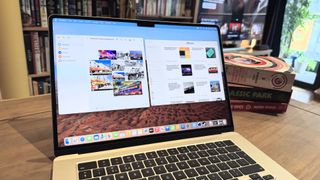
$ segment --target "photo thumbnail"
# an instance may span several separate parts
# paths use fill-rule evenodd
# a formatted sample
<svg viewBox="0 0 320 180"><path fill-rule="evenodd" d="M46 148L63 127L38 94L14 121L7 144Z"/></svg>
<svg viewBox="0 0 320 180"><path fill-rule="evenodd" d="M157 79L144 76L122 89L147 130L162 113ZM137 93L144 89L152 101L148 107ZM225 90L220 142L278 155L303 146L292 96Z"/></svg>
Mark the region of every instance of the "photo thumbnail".
<svg viewBox="0 0 320 180"><path fill-rule="evenodd" d="M144 78L144 70L142 66L136 66L138 67L132 66L134 67L126 67L125 70L125 76L128 77L128 80L140 80Z"/></svg>
<svg viewBox="0 0 320 180"><path fill-rule="evenodd" d="M90 76L91 86L91 91L97 91L112 90L113 88L113 84L112 75L93 75L95 76Z"/></svg>
<svg viewBox="0 0 320 180"><path fill-rule="evenodd" d="M142 93L142 85L141 81L121 81L123 82L114 83L114 96L122 96L137 95L141 95Z"/></svg>
<svg viewBox="0 0 320 180"><path fill-rule="evenodd" d="M112 61L111 63L111 67L112 71L124 71L125 67L125 61L118 60L116 61Z"/></svg>
<svg viewBox="0 0 320 180"><path fill-rule="evenodd" d="M181 65L182 76L192 76L192 68L190 64L184 64L186 65Z"/></svg>
<svg viewBox="0 0 320 180"><path fill-rule="evenodd" d="M116 57L116 50L98 50L99 54L99 59L109 59L114 60L118 59Z"/></svg>
<svg viewBox="0 0 320 180"><path fill-rule="evenodd" d="M208 70L209 74L218 73L218 68L216 67L209 67Z"/></svg>
<svg viewBox="0 0 320 180"><path fill-rule="evenodd" d="M112 78L114 82L120 82L125 81L125 73L123 72L113 72L112 74Z"/></svg>
<svg viewBox="0 0 320 180"><path fill-rule="evenodd" d="M183 84L184 90L184 94L190 94L195 93L194 87L194 83L192 82L184 82Z"/></svg>
<svg viewBox="0 0 320 180"><path fill-rule="evenodd" d="M215 48L209 48L211 47L207 48L206 49L206 57L209 58L216 58L216 55Z"/></svg>
<svg viewBox="0 0 320 180"><path fill-rule="evenodd" d="M221 91L220 86L220 82L218 81L210 81L210 86L211 92L220 92Z"/></svg>
<svg viewBox="0 0 320 180"><path fill-rule="evenodd" d="M90 70L90 75L106 75L111 74L112 70L111 65L111 61L109 60L92 60L91 62L90 60L89 72Z"/></svg>
<svg viewBox="0 0 320 180"><path fill-rule="evenodd" d="M130 57L128 52L121 52L117 51L117 56L116 54L117 60L130 60Z"/></svg>
<svg viewBox="0 0 320 180"><path fill-rule="evenodd" d="M142 51L130 51L129 55L131 60L143 60Z"/></svg>
<svg viewBox="0 0 320 180"><path fill-rule="evenodd" d="M181 47L180 46L179 51L180 58L184 58L189 59L190 57L190 48L188 47Z"/></svg>

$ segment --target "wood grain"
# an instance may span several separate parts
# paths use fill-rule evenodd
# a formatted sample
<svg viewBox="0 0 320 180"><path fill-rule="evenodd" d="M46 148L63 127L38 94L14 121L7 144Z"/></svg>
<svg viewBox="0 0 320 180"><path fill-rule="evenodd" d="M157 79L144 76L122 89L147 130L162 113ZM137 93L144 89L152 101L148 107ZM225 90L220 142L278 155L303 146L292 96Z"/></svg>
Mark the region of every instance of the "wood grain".
<svg viewBox="0 0 320 180"><path fill-rule="evenodd" d="M287 112L284 114L276 116L245 112L233 112L235 129L255 145L299 179L312 180L320 179L320 150L320 116L313 112L305 111L300 103L298 108L295 104L296 101L292 100ZM43 180L50 179L53 153L52 137L51 112L40 112L36 107L42 106L43 110L50 110L50 97L46 96L41 100L29 100L32 104L24 104L25 107L31 106L25 112L28 116L20 116L19 118L11 119L2 118L2 108L0 118L5 120L0 121L0 177L6 177L5 179L15 180L22 179L39 179ZM320 103L312 102L313 111L320 112ZM32 115L32 108L35 114ZM306 103L305 107L310 106ZM16 107L12 104L11 107Z"/></svg>

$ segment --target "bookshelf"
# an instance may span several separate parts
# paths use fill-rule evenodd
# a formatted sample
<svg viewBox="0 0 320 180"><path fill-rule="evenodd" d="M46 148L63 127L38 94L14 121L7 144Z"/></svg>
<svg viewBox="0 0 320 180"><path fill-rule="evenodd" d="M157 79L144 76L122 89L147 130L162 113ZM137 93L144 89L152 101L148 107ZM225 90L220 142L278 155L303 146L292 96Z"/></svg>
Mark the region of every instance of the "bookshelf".
<svg viewBox="0 0 320 180"><path fill-rule="evenodd" d="M26 56L28 73L28 82L30 95L39 95L43 92L48 93L48 90L43 91L44 87L43 82L46 86L50 79L50 67L49 46L47 21L47 17L52 14L78 15L89 16L115 17L154 20L186 22L196 22L200 0L118 0L51 0L20 0L20 9L23 28L25 52Z"/></svg>

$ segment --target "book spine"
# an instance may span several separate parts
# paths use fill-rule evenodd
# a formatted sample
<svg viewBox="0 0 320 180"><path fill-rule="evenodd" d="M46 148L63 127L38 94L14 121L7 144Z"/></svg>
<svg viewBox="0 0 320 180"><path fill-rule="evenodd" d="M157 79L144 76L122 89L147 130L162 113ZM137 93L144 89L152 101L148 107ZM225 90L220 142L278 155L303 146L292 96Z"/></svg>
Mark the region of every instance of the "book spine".
<svg viewBox="0 0 320 180"><path fill-rule="evenodd" d="M44 37L42 34L41 36L39 36L40 51L41 67L41 72L45 72L47 71L46 68L45 52Z"/></svg>
<svg viewBox="0 0 320 180"><path fill-rule="evenodd" d="M47 13L48 15L55 14L55 1L53 0L47 0L46 4L47 6Z"/></svg>
<svg viewBox="0 0 320 180"><path fill-rule="evenodd" d="M76 15L77 13L76 0L68 0L68 9L69 15Z"/></svg>
<svg viewBox="0 0 320 180"><path fill-rule="evenodd" d="M38 93L39 95L44 94L44 84L43 80L39 80L38 83Z"/></svg>
<svg viewBox="0 0 320 180"><path fill-rule="evenodd" d="M88 0L82 0L82 10L83 16L88 16Z"/></svg>
<svg viewBox="0 0 320 180"><path fill-rule="evenodd" d="M43 27L48 27L47 16L46 1L47 0L40 0L40 9L41 25Z"/></svg>
<svg viewBox="0 0 320 180"><path fill-rule="evenodd" d="M92 16L92 0L88 0L87 5L87 10L88 16Z"/></svg>
<svg viewBox="0 0 320 180"><path fill-rule="evenodd" d="M181 0L180 11L179 17L180 16L185 16L186 15L185 11L186 5L186 0Z"/></svg>
<svg viewBox="0 0 320 180"><path fill-rule="evenodd" d="M236 111L247 111L252 112L271 113L282 113L286 112L288 105L289 104L283 103L279 103L261 102L241 101L235 101L231 100L231 110Z"/></svg>
<svg viewBox="0 0 320 180"><path fill-rule="evenodd" d="M40 2L39 1L41 0L34 0L35 4L34 2L35 9L36 21L36 26L41 26L41 22L40 11Z"/></svg>
<svg viewBox="0 0 320 180"><path fill-rule="evenodd" d="M45 50L45 54L46 70L48 72L50 72L50 55L49 40L48 35L45 35L44 38Z"/></svg>
<svg viewBox="0 0 320 180"><path fill-rule="evenodd" d="M24 40L25 50L27 65L28 70L28 74L33 74L34 72L33 62L32 57L32 49L31 38L29 33L24 33Z"/></svg>
<svg viewBox="0 0 320 180"><path fill-rule="evenodd" d="M34 70L35 68L34 73L39 74L37 73L41 73L41 65L40 52L39 37L38 32L31 32L31 38L32 48L33 60Z"/></svg>
<svg viewBox="0 0 320 180"><path fill-rule="evenodd" d="M110 6L108 8L108 2L106 1L101 1L101 16L109 16L110 14L109 10Z"/></svg>
<svg viewBox="0 0 320 180"><path fill-rule="evenodd" d="M181 4L181 0L177 0L176 5L176 9L175 7L176 12L175 16L180 16Z"/></svg>
<svg viewBox="0 0 320 180"><path fill-rule="evenodd" d="M82 15L82 0L76 0L76 14L78 15Z"/></svg>
<svg viewBox="0 0 320 180"><path fill-rule="evenodd" d="M33 95L39 95L38 86L38 82L34 80L32 82Z"/></svg>
<svg viewBox="0 0 320 180"><path fill-rule="evenodd" d="M102 16L102 4L101 0L96 0L96 4L95 9L96 7L95 11L96 9L96 16Z"/></svg>
<svg viewBox="0 0 320 180"><path fill-rule="evenodd" d="M171 14L170 16L176 16L177 15L176 12L177 0L172 0L171 11L170 15Z"/></svg>
<svg viewBox="0 0 320 180"><path fill-rule="evenodd" d="M171 16L171 11L172 1L171 0L167 0L166 5L166 14L164 15L168 16Z"/></svg>
<svg viewBox="0 0 320 180"><path fill-rule="evenodd" d="M31 22L32 26L36 26L36 20L37 22L36 17L35 2L35 0L30 0L31 15Z"/></svg>
<svg viewBox="0 0 320 180"><path fill-rule="evenodd" d="M294 79L295 75L294 74L275 72L258 69L239 66L237 66L230 64L226 63L225 65L226 69L227 81L231 83L240 84L257 87L282 91L291 92L292 87L294 82Z"/></svg>
<svg viewBox="0 0 320 180"><path fill-rule="evenodd" d="M291 97L292 91L290 92L278 91L266 89L258 88L231 86L228 87L229 91L230 99L235 100L246 100L250 101L269 102L288 103L289 103Z"/></svg>
<svg viewBox="0 0 320 180"><path fill-rule="evenodd" d="M68 0L64 0L63 3L63 9L65 10L63 10L65 15L69 15L68 8Z"/></svg>

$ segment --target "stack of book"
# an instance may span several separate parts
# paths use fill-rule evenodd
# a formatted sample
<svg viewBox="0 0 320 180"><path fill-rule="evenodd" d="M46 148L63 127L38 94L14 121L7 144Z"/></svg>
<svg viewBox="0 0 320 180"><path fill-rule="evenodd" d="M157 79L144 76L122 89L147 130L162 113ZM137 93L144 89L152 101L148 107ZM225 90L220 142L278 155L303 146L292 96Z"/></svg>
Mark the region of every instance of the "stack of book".
<svg viewBox="0 0 320 180"><path fill-rule="evenodd" d="M119 17L119 5L118 1L114 0L20 0L20 5L22 20L24 26L37 26L46 27L48 26L47 17L52 14L74 15L93 16L104 16Z"/></svg>
<svg viewBox="0 0 320 180"><path fill-rule="evenodd" d="M292 87L294 82L295 74L292 68L282 60L278 58L267 56L262 56L258 57L247 55L228 53L224 54L227 78L231 103L231 107L233 111L246 111L266 113L285 113L292 93Z"/></svg>
<svg viewBox="0 0 320 180"><path fill-rule="evenodd" d="M37 77L39 78L35 78L32 80L32 84L33 90L32 88L33 94L34 95L38 95L50 93L51 91L50 77Z"/></svg>

